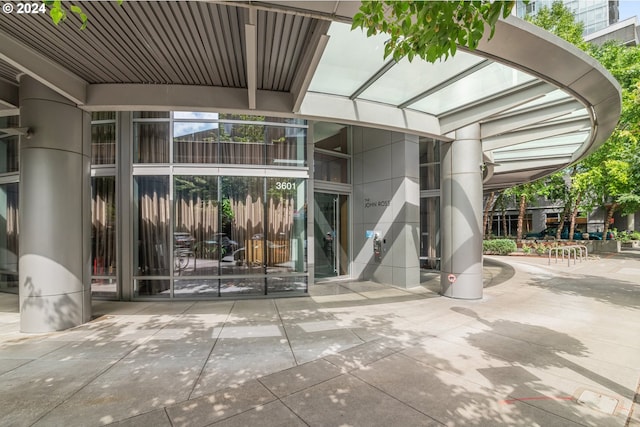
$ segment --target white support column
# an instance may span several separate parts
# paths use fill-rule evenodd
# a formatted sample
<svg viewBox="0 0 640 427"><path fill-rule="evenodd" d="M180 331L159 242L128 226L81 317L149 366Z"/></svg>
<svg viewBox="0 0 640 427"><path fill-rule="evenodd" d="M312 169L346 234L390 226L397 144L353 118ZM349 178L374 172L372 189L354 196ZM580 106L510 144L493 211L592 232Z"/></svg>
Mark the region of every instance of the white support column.
<svg viewBox="0 0 640 427"><path fill-rule="evenodd" d="M483 291L482 262L482 149L479 124L474 124L456 131L456 141L441 144L441 292L446 297L464 299L481 299Z"/></svg>
<svg viewBox="0 0 640 427"><path fill-rule="evenodd" d="M20 158L20 228L19 291L21 326L21 332L46 332L66 329L89 321L91 314L90 262L91 257L90 244L90 115L78 108L75 104L28 76L22 76L20 91L20 126L30 128L33 136L21 139Z"/></svg>

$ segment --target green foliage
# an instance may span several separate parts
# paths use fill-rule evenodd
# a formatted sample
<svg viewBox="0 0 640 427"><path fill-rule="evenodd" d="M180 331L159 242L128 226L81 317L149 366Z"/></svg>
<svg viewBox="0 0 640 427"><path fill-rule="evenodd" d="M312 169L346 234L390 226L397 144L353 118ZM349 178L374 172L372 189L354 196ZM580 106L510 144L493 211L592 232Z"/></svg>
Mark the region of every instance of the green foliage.
<svg viewBox="0 0 640 427"><path fill-rule="evenodd" d="M548 250L547 245L546 245L542 243L537 243L539 244L535 245L535 252L539 255L545 254L544 253Z"/></svg>
<svg viewBox="0 0 640 427"><path fill-rule="evenodd" d="M492 240L483 240L483 253L495 254L502 255L507 255L517 250L517 246L514 240L508 239L496 239Z"/></svg>
<svg viewBox="0 0 640 427"><path fill-rule="evenodd" d="M58 25L67 19L67 10L64 5L62 0L43 0L43 2L49 9L49 14L54 24ZM81 23L80 31L86 29L88 22L88 16L83 12L82 8L74 4L73 4L68 7L68 11L73 13L80 19ZM119 5L123 4L123 0L116 0Z"/></svg>
<svg viewBox="0 0 640 427"><path fill-rule="evenodd" d="M219 140L222 142L265 142L265 137L266 127L262 124L245 123L248 121L264 121L266 116L256 116L241 114L233 115L226 115L225 119L240 120L244 123L233 124L230 135L226 130L224 126L221 127L219 133Z"/></svg>
<svg viewBox="0 0 640 427"><path fill-rule="evenodd" d="M585 50L588 44L583 40L584 24L576 21L572 12L560 1L556 1L549 7L542 7L535 16L526 16L524 19L560 37L581 49Z"/></svg>
<svg viewBox="0 0 640 427"><path fill-rule="evenodd" d="M602 64L620 83L622 90L622 112L618 126L608 140L598 150L565 173L571 177L571 182L563 195L563 183L553 179L547 179L549 192L543 195L553 200L564 201L565 205L564 212L574 215L579 210L590 210L596 207L607 205L607 214L609 218L615 211L630 212L639 209L638 199L640 195L640 161L638 139L640 132L640 47L624 46L617 42L608 42L601 46L590 45L582 39L583 24L576 22L570 10L560 2L556 2L549 8L545 7L538 11L536 17L526 17L529 21L553 33L587 52Z"/></svg>
<svg viewBox="0 0 640 427"><path fill-rule="evenodd" d="M405 56L411 61L417 56L428 62L432 62L455 55L458 45L474 50L484 36L486 27L490 29L489 40L493 37L496 23L501 16L507 18L514 6L516 1L494 1L486 0L464 1L410 1L374 0L363 2L358 13L353 18L352 29L361 28L366 30L368 36L384 33L391 37L385 45L384 58L391 56L396 62Z"/></svg>
<svg viewBox="0 0 640 427"><path fill-rule="evenodd" d="M227 198L223 199L222 200L221 207L222 221L224 222L228 222L232 221L235 217L235 214L232 208L231 200Z"/></svg>
<svg viewBox="0 0 640 427"><path fill-rule="evenodd" d="M634 231L632 232L618 232L616 236L616 239L622 241L620 242L627 243L633 241L639 241L640 239L640 231Z"/></svg>

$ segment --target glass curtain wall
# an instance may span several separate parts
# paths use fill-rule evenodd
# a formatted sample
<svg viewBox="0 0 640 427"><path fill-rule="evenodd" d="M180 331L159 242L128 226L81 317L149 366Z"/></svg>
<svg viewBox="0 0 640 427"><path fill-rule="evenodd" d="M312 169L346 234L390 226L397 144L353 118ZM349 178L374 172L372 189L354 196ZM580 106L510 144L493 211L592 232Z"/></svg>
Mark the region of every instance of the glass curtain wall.
<svg viewBox="0 0 640 427"><path fill-rule="evenodd" d="M351 182L351 153L349 141L349 127L334 123L314 123L314 177L315 181L314 208L314 274L316 279L320 279L348 275L350 271L350 244L351 226L349 218L349 202L352 189Z"/></svg>
<svg viewBox="0 0 640 427"><path fill-rule="evenodd" d="M115 198L116 190L116 180L113 176L91 178L92 196L92 227L91 231L92 267L92 295L97 296L114 296L118 291L116 287L117 281L116 275L117 269L116 224Z"/></svg>
<svg viewBox="0 0 640 427"><path fill-rule="evenodd" d="M116 112L93 112L92 116L91 135L91 153L92 169L91 188L92 192L91 207L91 212L92 290L92 296L115 298L118 294L117 246L116 179L117 138L116 133Z"/></svg>
<svg viewBox="0 0 640 427"><path fill-rule="evenodd" d="M305 166L306 125L303 121L256 116L190 112L156 113L134 112L134 228L135 248L134 297L180 298L258 296L281 292L307 292L305 241L306 237L306 179L297 177ZM167 156L152 153L155 147Z"/></svg>
<svg viewBox="0 0 640 427"><path fill-rule="evenodd" d="M18 271L19 237L18 214L18 183L9 183L0 185L0 291L5 292L18 293Z"/></svg>
<svg viewBox="0 0 640 427"><path fill-rule="evenodd" d="M293 178L266 178L266 203L267 223L266 238L263 243L265 251L268 293L275 293L305 290L307 285L306 278L295 274L307 272L306 259L306 223L307 219L306 188L306 180Z"/></svg>
<svg viewBox="0 0 640 427"><path fill-rule="evenodd" d="M492 236L508 238L516 236L517 232L518 214L513 214L499 213L501 214L492 215L491 234ZM532 227L533 222L531 214L526 214L523 219L523 234L529 233L535 231Z"/></svg>
<svg viewBox="0 0 640 427"><path fill-rule="evenodd" d="M19 222L19 174L19 138L15 136L9 136L0 132L0 292L18 293ZM8 116L0 118L0 128L19 127L19 116Z"/></svg>
<svg viewBox="0 0 640 427"><path fill-rule="evenodd" d="M420 187L421 191L420 218L421 235L420 246L420 264L422 268L440 270L440 199L439 195L440 185L440 141L424 138L420 140Z"/></svg>
<svg viewBox="0 0 640 427"><path fill-rule="evenodd" d="M145 277L144 279L136 281L134 292L135 296L153 296L170 297L170 281L160 279L171 274L172 253L171 254L169 213L170 209L169 192L169 176L135 176L134 181L135 218L134 225L135 252L134 267L135 275Z"/></svg>

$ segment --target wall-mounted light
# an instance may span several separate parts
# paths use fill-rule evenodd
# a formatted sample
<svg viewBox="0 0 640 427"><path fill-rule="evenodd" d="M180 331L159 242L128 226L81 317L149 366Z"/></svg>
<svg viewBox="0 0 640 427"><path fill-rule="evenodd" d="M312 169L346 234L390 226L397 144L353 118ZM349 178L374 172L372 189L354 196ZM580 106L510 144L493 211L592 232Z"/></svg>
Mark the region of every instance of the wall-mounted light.
<svg viewBox="0 0 640 427"><path fill-rule="evenodd" d="M31 128L27 127L22 127L18 128L16 127L13 127L9 128L0 128L0 132L4 133L10 136L22 136L26 138L26 139L30 139L33 134L33 132Z"/></svg>

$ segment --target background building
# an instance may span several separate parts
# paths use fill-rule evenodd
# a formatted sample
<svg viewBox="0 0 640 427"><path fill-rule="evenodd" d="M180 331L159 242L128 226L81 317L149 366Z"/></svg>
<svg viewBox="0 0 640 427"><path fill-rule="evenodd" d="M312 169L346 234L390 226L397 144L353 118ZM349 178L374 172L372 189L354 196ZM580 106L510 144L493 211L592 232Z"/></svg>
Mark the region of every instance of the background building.
<svg viewBox="0 0 640 427"><path fill-rule="evenodd" d="M619 0L563 0L562 3L574 14L576 21L584 23L584 34L587 35L603 29L618 22L619 18ZM545 7L550 8L555 0L532 0L527 4L519 0L516 7L516 16L523 18L527 15L536 15L539 10Z"/></svg>

